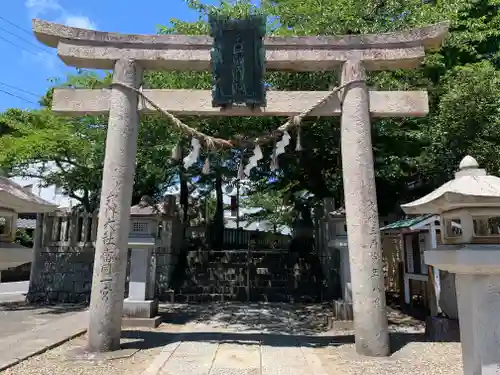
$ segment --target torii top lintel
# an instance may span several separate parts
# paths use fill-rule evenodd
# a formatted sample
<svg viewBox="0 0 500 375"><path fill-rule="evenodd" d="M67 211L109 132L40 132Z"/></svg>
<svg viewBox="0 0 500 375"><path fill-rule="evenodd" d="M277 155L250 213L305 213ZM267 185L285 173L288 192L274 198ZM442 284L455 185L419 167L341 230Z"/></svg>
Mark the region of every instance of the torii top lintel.
<svg viewBox="0 0 500 375"><path fill-rule="evenodd" d="M358 35L290 37L265 37L266 57L266 68L270 70L299 71L316 71L337 69L339 65L349 59L359 59L364 61L367 70L388 70L404 68L412 69L418 66L425 55L425 50L435 49L440 47L448 30L447 22L400 32ZM58 48L58 55L68 65L81 68L104 69L113 69L115 62L121 59L137 60L146 69L206 71L210 69L210 50L212 46L212 38L207 36L169 35L146 35L113 33L70 27L41 20L33 19L33 30L38 40L48 46Z"/></svg>

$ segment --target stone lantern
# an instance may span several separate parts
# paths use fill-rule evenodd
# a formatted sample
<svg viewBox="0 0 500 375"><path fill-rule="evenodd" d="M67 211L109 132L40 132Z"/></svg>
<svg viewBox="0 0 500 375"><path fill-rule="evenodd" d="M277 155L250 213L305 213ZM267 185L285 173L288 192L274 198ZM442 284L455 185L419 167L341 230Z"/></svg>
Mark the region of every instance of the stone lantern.
<svg viewBox="0 0 500 375"><path fill-rule="evenodd" d="M415 201L401 206L407 214L439 214L441 218L441 228L442 244L435 249L425 251L425 263L455 274L461 340L462 344L464 375L497 374L500 369L500 185L500 178L488 175L484 169L480 169L475 159L467 155L461 162L454 179L448 182L429 194Z"/></svg>
<svg viewBox="0 0 500 375"><path fill-rule="evenodd" d="M156 270L156 250L162 246L165 229L164 219L172 205L167 202L156 205L151 204L145 196L139 204L131 207L130 229L128 243L128 247L130 251L130 273L128 298L124 299L123 318L124 325L148 326L157 327L161 321L158 312L158 303L155 294Z"/></svg>

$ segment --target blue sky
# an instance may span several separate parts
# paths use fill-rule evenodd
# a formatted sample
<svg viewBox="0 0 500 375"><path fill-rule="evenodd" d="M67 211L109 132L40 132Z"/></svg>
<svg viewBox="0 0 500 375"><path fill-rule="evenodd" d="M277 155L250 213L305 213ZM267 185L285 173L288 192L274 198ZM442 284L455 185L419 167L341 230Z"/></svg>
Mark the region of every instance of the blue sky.
<svg viewBox="0 0 500 375"><path fill-rule="evenodd" d="M189 9L182 0L147 0L138 2L133 0L79 0L17 0L11 1L3 0L0 16L0 111L10 108L37 108L37 95L41 96L51 84L48 79L56 77L63 77L74 70L65 66L58 58L55 50L41 45L31 33L31 19L35 17L72 26L127 33L155 33L158 25L166 25L172 17L184 20L196 20L197 14ZM206 3L215 3L215 1L206 1Z"/></svg>

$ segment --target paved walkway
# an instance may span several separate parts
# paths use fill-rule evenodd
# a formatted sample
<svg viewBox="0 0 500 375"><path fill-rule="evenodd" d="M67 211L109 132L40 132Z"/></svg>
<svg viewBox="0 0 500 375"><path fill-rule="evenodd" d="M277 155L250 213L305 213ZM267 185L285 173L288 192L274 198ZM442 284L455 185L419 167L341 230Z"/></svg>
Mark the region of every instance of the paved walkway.
<svg viewBox="0 0 500 375"><path fill-rule="evenodd" d="M22 295L28 292L29 285L29 281L21 281L19 282L0 282L0 298L1 300L3 296L16 295Z"/></svg>
<svg viewBox="0 0 500 375"><path fill-rule="evenodd" d="M22 296L15 296L8 299L4 298L0 299L0 371L30 357L40 353L85 332L87 328L87 312L80 306L39 307L27 304Z"/></svg>
<svg viewBox="0 0 500 375"><path fill-rule="evenodd" d="M308 313L290 305L242 305L238 304L220 305L213 304L210 309L194 306L183 306L183 311L175 311L175 307L171 308L173 322L178 312L180 318L184 317L190 320L175 337L171 338L172 342L164 346L161 353L143 374L144 375L266 375L327 375L320 360L314 353L314 347L328 345L328 339L317 336L312 336L322 331L324 327L322 318L318 316L318 311ZM321 310L320 306L311 306L317 310Z"/></svg>
<svg viewBox="0 0 500 375"><path fill-rule="evenodd" d="M32 331L51 323L55 323L66 317L71 316L78 312L86 310L84 307L78 305L50 306L43 307L39 306L31 305L25 302L25 296L19 296L11 297L7 299L3 296L0 300L0 331L3 339L9 336Z"/></svg>

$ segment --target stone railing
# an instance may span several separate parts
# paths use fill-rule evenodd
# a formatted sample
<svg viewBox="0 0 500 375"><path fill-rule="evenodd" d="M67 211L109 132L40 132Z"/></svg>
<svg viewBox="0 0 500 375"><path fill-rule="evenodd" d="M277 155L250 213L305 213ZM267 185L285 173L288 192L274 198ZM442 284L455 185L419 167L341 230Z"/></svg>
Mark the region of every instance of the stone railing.
<svg viewBox="0 0 500 375"><path fill-rule="evenodd" d="M29 302L55 302L88 303L91 289L98 221L97 215L57 212L59 213L40 215L38 221L34 249L35 253L31 276L28 298ZM180 232L176 226L180 224L172 217L163 219L162 232L159 232L154 252L156 262L155 293L159 298L168 291L172 269L176 263L181 239L175 233ZM128 293L128 286L126 286L126 296Z"/></svg>

